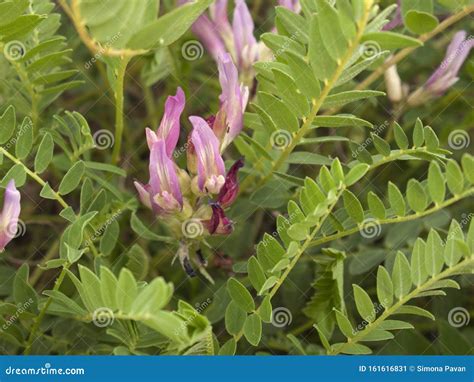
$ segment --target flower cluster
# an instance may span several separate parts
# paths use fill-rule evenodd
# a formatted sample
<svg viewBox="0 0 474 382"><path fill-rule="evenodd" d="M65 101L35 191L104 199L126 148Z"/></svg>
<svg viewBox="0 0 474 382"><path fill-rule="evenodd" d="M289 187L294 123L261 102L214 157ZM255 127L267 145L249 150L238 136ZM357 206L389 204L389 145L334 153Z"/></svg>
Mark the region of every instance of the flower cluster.
<svg viewBox="0 0 474 382"><path fill-rule="evenodd" d="M14 180L10 180L5 190L3 204L3 208L0 214L0 252L3 252L6 246L16 235L18 227L18 220L21 208L20 203L21 196L18 190L16 189Z"/></svg>
<svg viewBox="0 0 474 382"><path fill-rule="evenodd" d="M169 96L165 104L164 115L157 131L146 128L146 138L150 150L149 173L149 184L135 183L141 201L157 215L166 217L166 221L178 240L184 240L188 237L182 227L185 222L190 220L197 221L202 227L202 232L192 237L217 234L228 234L232 232L232 222L226 216L224 210L234 202L239 190L237 175L238 171L243 165L242 159L235 162L226 173L222 153L243 128L243 115L248 99L248 88L243 86L239 82L237 69L228 53L223 53L218 59L219 79L222 90L220 97L220 107L217 114L206 120L198 116L189 116L193 128L187 143L187 171L178 167L173 158L173 153L179 140L181 115L185 106L185 94L179 87L175 96Z"/></svg>

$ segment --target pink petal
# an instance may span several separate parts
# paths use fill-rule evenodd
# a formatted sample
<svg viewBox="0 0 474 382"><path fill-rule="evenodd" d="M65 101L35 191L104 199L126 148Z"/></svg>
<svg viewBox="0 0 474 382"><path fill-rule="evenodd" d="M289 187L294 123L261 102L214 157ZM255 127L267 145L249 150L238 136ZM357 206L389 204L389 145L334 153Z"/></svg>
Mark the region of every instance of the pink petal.
<svg viewBox="0 0 474 382"><path fill-rule="evenodd" d="M183 90L178 87L177 92L175 96L169 96L166 101L164 111L164 115L162 119L156 135L157 138L166 142L166 151L168 156L171 157L179 138L180 128L180 118L185 106L185 96Z"/></svg>
<svg viewBox="0 0 474 382"><path fill-rule="evenodd" d="M2 211L0 215L0 225L1 229L0 234L0 251L3 251L6 245L15 237L18 226L18 219L20 214L21 208L20 202L21 196L18 190L16 189L14 180L12 178L7 185L4 196L4 202Z"/></svg>
<svg viewBox="0 0 474 382"><path fill-rule="evenodd" d="M225 47L224 42L219 34L218 26L214 23L205 15L201 15L195 22L192 27L193 32L203 44L207 50L215 60L222 54L226 51Z"/></svg>

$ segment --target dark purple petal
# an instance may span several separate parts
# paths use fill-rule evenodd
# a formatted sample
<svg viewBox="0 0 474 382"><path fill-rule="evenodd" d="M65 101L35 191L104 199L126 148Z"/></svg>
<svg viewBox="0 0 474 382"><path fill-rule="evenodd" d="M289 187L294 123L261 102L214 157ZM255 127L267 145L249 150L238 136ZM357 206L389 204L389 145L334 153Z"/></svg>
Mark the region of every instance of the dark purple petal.
<svg viewBox="0 0 474 382"><path fill-rule="evenodd" d="M238 174L239 169L243 167L244 163L243 159L238 159L232 166L227 173L224 186L222 188L218 196L218 203L224 208L230 206L235 200L237 196L239 191Z"/></svg>

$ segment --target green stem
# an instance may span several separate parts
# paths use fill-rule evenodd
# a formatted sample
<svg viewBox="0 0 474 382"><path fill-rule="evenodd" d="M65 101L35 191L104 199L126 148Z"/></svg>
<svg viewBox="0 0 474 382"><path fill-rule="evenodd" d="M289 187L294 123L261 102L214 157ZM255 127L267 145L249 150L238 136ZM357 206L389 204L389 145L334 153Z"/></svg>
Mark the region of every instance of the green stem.
<svg viewBox="0 0 474 382"><path fill-rule="evenodd" d="M319 99L312 99L312 108L307 118L303 118L303 125L292 138L290 143L283 151L276 161L273 162L270 171L257 183L256 188L260 187L267 183L272 177L274 172L280 168L294 149L311 129L313 122L325 100L341 75L344 71L347 63L348 63L357 47L367 24L370 11L369 7L367 5L364 10L364 14L358 25L357 33L349 48L338 64L338 66L331 78L325 81L325 85L318 98ZM252 185L255 175L252 174L245 178L240 187L240 193L246 190Z"/></svg>
<svg viewBox="0 0 474 382"><path fill-rule="evenodd" d="M464 198L474 195L474 188L470 188L462 193L444 201L443 203L437 204L431 208L421 212L406 216L393 218L383 219L374 221L374 223L381 225L406 222L417 219L436 212L443 209L456 202ZM360 224L357 226L352 228L332 235L326 236L311 242L309 247L314 247L335 240L345 237L358 232L363 228Z"/></svg>
<svg viewBox="0 0 474 382"><path fill-rule="evenodd" d="M34 323L30 333L26 344L25 349L23 355L29 355L31 352L32 345L35 338L36 332L37 332L46 313L53 300L52 297L48 297L47 301L41 310ZM56 280L53 291L58 291L64 279L68 269L70 265L66 263L62 269L60 274Z"/></svg>
<svg viewBox="0 0 474 382"><path fill-rule="evenodd" d="M126 71L126 68L130 59L129 57L124 57L120 59L118 67L116 73L116 77L114 85L115 109L115 136L114 147L112 157L112 163L117 164L120 158L124 126L124 117L123 113L124 105L124 83Z"/></svg>
<svg viewBox="0 0 474 382"><path fill-rule="evenodd" d="M390 307L385 309L383 313L373 322L367 325L364 330L360 331L353 337L348 339L346 343L328 352L328 355L336 355L342 352L347 345L359 342L381 324L387 318L395 313L398 309L420 293L426 290L436 282L458 273L460 269L467 267L474 263L474 257L470 257L454 266L448 268L444 271L428 280L423 284L419 286Z"/></svg>

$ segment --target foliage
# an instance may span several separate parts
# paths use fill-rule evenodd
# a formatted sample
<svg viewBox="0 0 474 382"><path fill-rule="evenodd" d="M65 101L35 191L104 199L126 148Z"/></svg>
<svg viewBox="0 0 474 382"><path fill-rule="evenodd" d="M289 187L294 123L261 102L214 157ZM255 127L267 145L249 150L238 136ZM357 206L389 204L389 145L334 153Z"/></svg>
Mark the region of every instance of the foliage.
<svg viewBox="0 0 474 382"><path fill-rule="evenodd" d="M217 67L191 27L213 4L212 0L199 0L176 6L173 1L105 0L59 0L59 8L50 0L2 0L0 8L0 187L13 180L21 193L21 214L11 242L0 255L0 350L2 354L316 354L423 353L434 335L440 338L429 350L441 354L466 354L472 351L473 333L467 328L472 310L472 276L474 253L474 226L472 208L474 189L474 159L470 145L473 111L465 105L472 96L473 65L468 59L448 91L416 104L409 102L440 62L448 40L441 36L469 26L472 1L402 1L399 10L394 1L352 0L300 0L301 12L265 1L247 2L257 25L259 59L247 66L236 63L242 81L251 89L243 129L225 154L226 169L240 157L246 158L239 177L239 196L226 213L235 226L231 235L202 235L210 220L198 220L198 233L184 240L174 218L142 208L132 181L148 177L146 126L156 130L163 115L165 98L180 86L186 94L186 118L181 117L181 130L191 130L188 115L219 116ZM172 158L182 169L190 143L181 138ZM392 77L401 77L402 99L394 100ZM189 277L175 261L186 267L191 263L199 269L198 277ZM400 25L389 31L386 27L400 12ZM199 54L190 57L187 48L191 42ZM202 198L194 210L205 210ZM395 349L395 338L406 345Z"/></svg>

